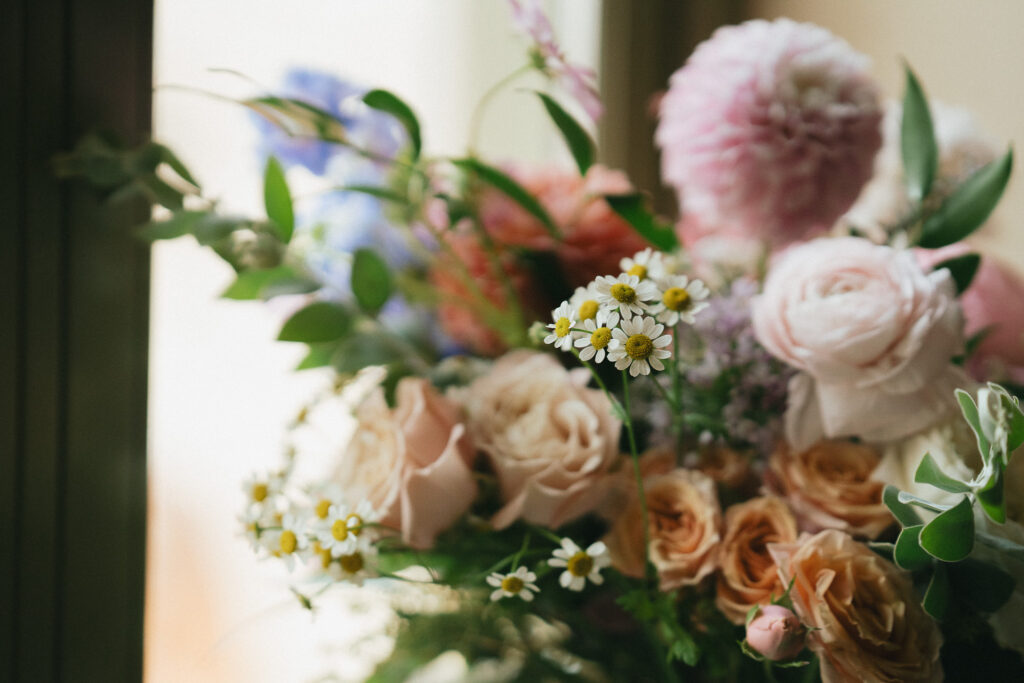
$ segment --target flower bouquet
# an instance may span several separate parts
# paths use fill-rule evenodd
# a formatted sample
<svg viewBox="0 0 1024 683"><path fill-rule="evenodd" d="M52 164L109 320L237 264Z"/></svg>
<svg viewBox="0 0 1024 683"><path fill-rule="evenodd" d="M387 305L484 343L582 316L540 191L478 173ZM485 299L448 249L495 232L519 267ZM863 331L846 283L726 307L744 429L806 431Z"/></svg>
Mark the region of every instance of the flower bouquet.
<svg viewBox="0 0 1024 683"><path fill-rule="evenodd" d="M336 583L401 582L434 599L403 608L393 651L372 680L401 680L452 649L464 656L472 680L762 680L915 681L1024 671L1024 630L1015 623L1024 597L1024 494L1017 450L1024 442L1021 394L1024 317L1014 306L1024 288L1011 271L962 242L988 219L1011 175L1012 151L1001 155L954 110L932 104L908 67L902 104L884 105L863 57L823 29L784 20L720 28L675 74L658 107L663 179L677 191L682 214L675 225L656 215L624 174L598 165L588 127L602 112L591 73L566 59L536 3L512 0L513 17L530 43L527 70L542 73L551 88L522 94L544 108L572 154L573 169L492 164L473 151L452 159L427 156L414 110L392 92L359 88L326 74L294 71L280 93L239 100L260 120L265 148L265 217L224 215L173 152L155 142L130 150L93 136L58 162L63 174L84 177L116 200L141 194L163 208L140 231L148 240L190 236L215 250L238 273L225 298L273 300L287 315L278 338L310 349L299 369L332 366L338 382L299 413L282 467L245 481L242 527L258 558L280 563L305 607ZM343 425L346 411L355 417L354 432L312 475L305 470L304 425ZM299 167L324 182L298 202L289 185Z"/></svg>

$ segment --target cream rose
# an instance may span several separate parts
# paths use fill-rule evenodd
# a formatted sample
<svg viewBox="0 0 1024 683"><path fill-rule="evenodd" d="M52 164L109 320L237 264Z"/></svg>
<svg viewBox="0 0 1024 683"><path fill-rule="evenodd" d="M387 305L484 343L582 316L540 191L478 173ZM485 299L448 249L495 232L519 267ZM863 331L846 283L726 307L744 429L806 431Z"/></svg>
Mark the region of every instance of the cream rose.
<svg viewBox="0 0 1024 683"><path fill-rule="evenodd" d="M890 441L918 432L956 411L953 390L968 383L966 375L949 361L963 350L963 322L951 277L947 269L925 274L911 252L878 245L859 238L818 239L790 249L771 268L762 295L754 300L752 319L756 337L774 356L803 371L791 379L785 423L788 441L801 451L823 437L857 436L869 441Z"/></svg>
<svg viewBox="0 0 1024 683"><path fill-rule="evenodd" d="M786 586L793 580L791 595L797 614L810 629L807 646L819 656L822 680L826 683L853 681L884 683L943 680L939 655L942 639L937 625L923 610L907 574L843 532L827 529L813 536L805 536L796 544L773 544L769 549L778 567L780 577Z"/></svg>
<svg viewBox="0 0 1024 683"><path fill-rule="evenodd" d="M873 539L894 522L892 515L882 501L883 483L871 477L881 458L878 450L872 446L841 441L821 441L802 451L795 452L783 443L778 446L770 458L768 478L770 485L786 498L800 522L802 530L814 532L829 528L839 529L854 535Z"/></svg>
<svg viewBox="0 0 1024 683"><path fill-rule="evenodd" d="M661 589L667 591L683 586L694 585L715 570L720 539L721 514L713 480L698 470L676 469L648 476L643 482L648 511L650 560L658 571ZM631 498L605 538L615 568L625 574L638 577L643 576L645 563L642 509L634 488Z"/></svg>
<svg viewBox="0 0 1024 683"><path fill-rule="evenodd" d="M787 589L779 578L775 563L768 551L768 545L774 543L794 543L798 536L796 520L784 501L775 497L760 497L729 507L725 515L725 529L719 557L719 568L716 587L716 604L725 616L737 624L743 624L750 608L757 604L768 604L773 596L780 597Z"/></svg>
<svg viewBox="0 0 1024 683"><path fill-rule="evenodd" d="M377 388L362 402L356 412L358 425L336 473L336 478L347 498L354 500L367 499L381 516L381 523L399 530L405 543L415 548L424 549L432 546L438 533L450 527L469 507L476 495L477 489L471 470L473 451L464 426L459 421L458 408L442 396L424 379L406 378L398 384L395 410L389 409L381 389Z"/></svg>
<svg viewBox="0 0 1024 683"><path fill-rule="evenodd" d="M463 394L464 407L472 436L477 447L487 455L497 475L504 505L492 520L496 528L505 528L518 518L554 529L590 511L601 502L606 475L618 456L620 421L612 415L610 402L603 392L585 388L589 375L567 372L551 355L518 350L499 359L488 373L474 381Z"/></svg>

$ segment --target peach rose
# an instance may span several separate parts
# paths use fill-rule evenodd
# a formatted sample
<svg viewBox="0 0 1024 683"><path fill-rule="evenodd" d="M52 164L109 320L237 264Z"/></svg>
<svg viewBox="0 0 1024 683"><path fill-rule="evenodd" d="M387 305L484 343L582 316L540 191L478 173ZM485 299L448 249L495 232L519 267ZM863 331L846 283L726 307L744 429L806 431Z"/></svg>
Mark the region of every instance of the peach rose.
<svg viewBox="0 0 1024 683"><path fill-rule="evenodd" d="M746 627L746 641L751 648L768 659L774 661L783 661L794 658L803 650L806 637L806 629L794 613L782 605L768 604L758 610L758 614Z"/></svg>
<svg viewBox="0 0 1024 683"><path fill-rule="evenodd" d="M397 404L394 410L388 408L382 389L378 388L366 398L356 411L358 426L336 472L336 478L348 498L356 500L367 499L381 516L381 523L400 530L403 541L413 548L423 549L431 547L437 534L451 526L469 507L476 495L477 489L471 470L473 453L464 425L459 422L457 407L442 396L424 379L406 377L397 386Z"/></svg>
<svg viewBox="0 0 1024 683"><path fill-rule="evenodd" d="M715 569L720 536L721 514L713 480L697 470L675 469L666 473L649 476L643 481L648 510L650 545L650 560L658 571L661 589L667 591L683 586L695 585ZM642 509L635 491L621 515L617 518L604 540L611 554L613 566L624 574L639 577L644 575L645 559Z"/></svg>
<svg viewBox="0 0 1024 683"><path fill-rule="evenodd" d="M743 624L750 608L756 604L767 605L773 596L780 597L787 587L780 581L775 564L766 547L772 543L791 543L797 541L798 533L795 518L783 500L773 497L760 497L729 507L725 514L725 529L719 557L716 602L719 609L736 624Z"/></svg>
<svg viewBox="0 0 1024 683"><path fill-rule="evenodd" d="M881 453L872 446L844 441L822 441L803 451L795 452L784 443L780 444L770 458L768 478L770 485L786 498L797 517L803 530L814 532L829 528L839 529L854 535L873 539L893 523L893 517L882 501L883 482L871 478L881 459Z"/></svg>
<svg viewBox="0 0 1024 683"><path fill-rule="evenodd" d="M791 380L785 421L787 440L800 451L822 438L857 436L870 441L889 441L924 429L957 410L952 391L968 382L965 373L950 360L964 350L963 323L951 275L945 270L925 274L911 252L873 244L861 238L822 238L786 250L770 268L763 294L754 300L752 318L755 335L771 354L802 371Z"/></svg>
<svg viewBox="0 0 1024 683"><path fill-rule="evenodd" d="M499 244L543 251L554 251L572 286L583 285L599 275L618 273L620 259L642 250L649 245L601 197L606 194L625 194L633 191L632 185L622 172L595 165L581 178L577 172L553 167L528 170L512 168L510 173L538 199L561 230L561 239L556 244L542 224L503 194L489 192L484 195L480 207L480 217L487 230Z"/></svg>
<svg viewBox="0 0 1024 683"><path fill-rule="evenodd" d="M531 523L555 528L594 509L601 502L607 473L618 457L620 421L612 415L610 402L603 392L584 387L590 375L567 372L550 354L518 350L506 355L497 361L489 372L473 382L463 394L464 406L470 430L477 447L487 455L497 475L504 506L493 518L494 527L505 528L519 517Z"/></svg>
<svg viewBox="0 0 1024 683"><path fill-rule="evenodd" d="M819 656L822 680L826 683L857 681L881 683L943 680L939 655L942 639L938 626L923 610L908 575L845 533L827 529L813 536L805 536L796 544L774 544L769 547L784 585L793 580L791 596L797 614L810 629L807 646Z"/></svg>

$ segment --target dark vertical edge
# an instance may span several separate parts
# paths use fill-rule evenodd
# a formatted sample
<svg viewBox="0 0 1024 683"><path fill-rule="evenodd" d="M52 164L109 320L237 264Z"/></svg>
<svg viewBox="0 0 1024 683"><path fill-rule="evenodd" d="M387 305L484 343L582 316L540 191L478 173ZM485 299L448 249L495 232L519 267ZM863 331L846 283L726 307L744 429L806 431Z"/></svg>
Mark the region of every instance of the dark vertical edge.
<svg viewBox="0 0 1024 683"><path fill-rule="evenodd" d="M62 580L62 625L61 679L69 681L134 681L142 678L146 500L146 387L148 331L149 249L131 237L128 227L146 219L146 205L111 209L81 187L68 188L68 236L71 259L68 270L68 317L67 436L64 521L67 541ZM71 10L69 67L73 74L71 97L72 105L65 143L69 147L77 137L96 128L116 131L134 145L148 137L151 106L152 2L133 0L66 0Z"/></svg>
<svg viewBox="0 0 1024 683"><path fill-rule="evenodd" d="M708 37L720 25L741 21L745 17L746 0L647 0L639 2L604 1L602 12L601 88L606 106L606 113L599 132L603 163L626 172L637 188L652 193L659 212L675 215L675 202L671 192L662 185L660 179L660 160L654 142L656 120L653 110L654 99L667 88L670 75L682 65L695 46Z"/></svg>
<svg viewBox="0 0 1024 683"><path fill-rule="evenodd" d="M7 217L1 229L4 247L0 249L0 542L9 550L0 554L0 629L0 680L15 680L19 645L18 612L18 565L20 540L18 483L21 479L21 395L24 385L19 359L23 351L22 337L24 325L23 292L25 245L23 193L25 189L19 168L24 159L22 136L16 134L25 123L24 98L24 13L21 3L11 1L4 11L4 21L0 23L0 85L10 106L0 107L0 203Z"/></svg>

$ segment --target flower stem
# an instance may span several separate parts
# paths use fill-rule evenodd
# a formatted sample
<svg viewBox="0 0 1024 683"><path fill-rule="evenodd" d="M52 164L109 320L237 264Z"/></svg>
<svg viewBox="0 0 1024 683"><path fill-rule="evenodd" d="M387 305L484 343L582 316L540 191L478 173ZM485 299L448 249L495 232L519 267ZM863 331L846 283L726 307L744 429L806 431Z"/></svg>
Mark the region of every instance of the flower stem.
<svg viewBox="0 0 1024 683"><path fill-rule="evenodd" d="M505 87L533 68L531 64L527 64L518 68L495 83L481 96L472 113L469 128L470 132L468 146L470 156L475 156L484 113L493 98Z"/></svg>
<svg viewBox="0 0 1024 683"><path fill-rule="evenodd" d="M650 533L648 509L639 459L639 453L637 448L633 421L630 411L629 380L628 372L624 368L622 372L623 396L623 420L627 430L634 473L642 516L644 544L645 573L649 578L655 575L650 571L651 565L649 557L650 551Z"/></svg>

